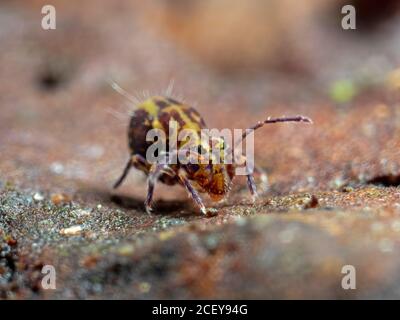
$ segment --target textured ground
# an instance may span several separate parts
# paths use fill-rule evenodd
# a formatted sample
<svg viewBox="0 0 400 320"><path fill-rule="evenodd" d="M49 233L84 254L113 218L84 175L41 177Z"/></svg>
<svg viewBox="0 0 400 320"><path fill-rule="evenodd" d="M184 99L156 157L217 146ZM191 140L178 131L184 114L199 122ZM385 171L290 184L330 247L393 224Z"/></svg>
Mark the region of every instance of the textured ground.
<svg viewBox="0 0 400 320"><path fill-rule="evenodd" d="M177 0L165 8L160 1L156 8L127 1L101 3L87 0L78 6L68 2L55 1L57 12L57 31L43 31L40 27L42 1L12 1L0 5L0 256L0 298L376 298L400 298L400 122L399 93L400 83L399 30L393 22L381 29L380 20L361 20L367 27L349 36L334 26L340 20L320 18L333 12L310 1L294 18L289 12L290 1L281 1L277 20L263 19L256 14L265 4L256 1L244 10L232 5L232 13L219 19L208 13L216 11L213 5L197 8L195 0L189 5ZM181 188L157 187L156 212L150 217L144 212L145 180L141 173L133 171L121 189L114 191L110 188L121 172L128 155L126 136L128 120L124 99L113 91L106 81L113 79L135 95L143 91L160 92L174 79L176 92L197 105L210 127L244 128L265 117L302 113L314 119L314 125L277 125L262 129L256 135L256 162L269 172L271 190L252 205L242 178L237 179L234 190L225 203L214 205L220 210L218 216L210 218L200 216ZM353 264L357 271L357 290L341 289L342 265ZM57 270L57 290L43 290L41 268L50 263ZM238 32L218 33L212 22L220 23L220 30L237 27L236 21L242 21ZM247 28L252 36L241 48L241 28ZM221 0L217 7L229 6L227 1ZM300 41L306 29L309 41ZM310 33L310 20L317 26ZM253 25L260 26L251 34Z"/></svg>

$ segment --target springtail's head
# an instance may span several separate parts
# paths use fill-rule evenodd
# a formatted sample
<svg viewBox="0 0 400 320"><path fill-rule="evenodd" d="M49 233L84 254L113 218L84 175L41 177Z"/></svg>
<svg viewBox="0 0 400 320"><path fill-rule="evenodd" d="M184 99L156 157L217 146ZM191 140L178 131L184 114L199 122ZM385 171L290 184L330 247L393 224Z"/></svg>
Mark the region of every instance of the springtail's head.
<svg viewBox="0 0 400 320"><path fill-rule="evenodd" d="M220 137L211 137L208 144L198 144L198 151L195 156L195 161L190 161L184 167L191 179L195 181L200 189L208 193L213 200L220 200L227 194L230 189L232 181L236 173L236 168L238 164L235 160L239 160L240 164L246 166L248 165L246 157L242 155L237 156L233 154L234 149L227 145L224 139ZM292 117L268 118L259 122L253 126L245 130L240 139L234 145L235 147L244 141L248 135L266 124L284 122L298 122L313 123L310 118L302 116L296 116ZM244 171L248 174L253 174L249 171Z"/></svg>

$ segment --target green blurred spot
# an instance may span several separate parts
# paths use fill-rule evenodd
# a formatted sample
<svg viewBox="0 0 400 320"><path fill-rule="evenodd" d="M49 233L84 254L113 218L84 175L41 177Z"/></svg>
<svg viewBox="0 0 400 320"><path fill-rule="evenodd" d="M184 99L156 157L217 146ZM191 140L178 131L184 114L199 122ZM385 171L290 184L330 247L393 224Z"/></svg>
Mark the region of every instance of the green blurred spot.
<svg viewBox="0 0 400 320"><path fill-rule="evenodd" d="M357 92L357 90L353 82L349 80L340 80L333 83L330 89L330 95L333 101L337 102L338 103L345 103L350 101L356 96Z"/></svg>

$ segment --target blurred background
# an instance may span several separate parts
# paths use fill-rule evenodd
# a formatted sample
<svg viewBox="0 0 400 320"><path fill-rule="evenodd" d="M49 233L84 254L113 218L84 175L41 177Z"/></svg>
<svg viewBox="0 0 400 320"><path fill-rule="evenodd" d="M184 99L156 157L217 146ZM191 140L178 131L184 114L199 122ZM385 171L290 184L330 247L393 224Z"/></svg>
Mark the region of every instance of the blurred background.
<svg viewBox="0 0 400 320"><path fill-rule="evenodd" d="M109 81L113 80L136 97L161 93L174 81L174 95L195 106L211 128L244 128L268 116L303 114L314 119L314 126L280 125L264 128L256 133L256 162L269 173L271 188L269 196L281 196L289 193L324 192L317 204L324 208L347 208L358 210L384 205L399 211L397 187L400 183L400 110L400 2L396 0L249 0L180 0L120 1L2 0L0 4L0 187L22 190L30 196L39 192L44 195L65 194L77 205L89 207L103 206L101 218L88 220L86 227L95 231L99 238L86 236L78 241L96 242L98 238L109 241L135 235L138 230L155 231L161 225L160 218L144 217L141 205L145 193L144 176L134 170L121 188L113 194L110 188L121 172L128 156L126 131L133 106L111 88ZM51 218L54 225L43 234L41 225L31 221L32 215L12 225L23 248L30 248L28 238L39 239L37 247L61 244L58 229L68 227L68 212ZM185 221L202 219L184 206L192 215L180 217L182 207L171 200L187 201L184 189L159 186L155 197L168 203L161 206L163 214ZM243 291L248 297L283 297L313 296L319 289L303 292L277 286L276 291L257 286L259 280L238 277L237 288L242 289L247 280L260 291ZM388 188L390 194L370 193L336 199L339 191L371 185ZM348 3L356 7L356 30L343 30L341 8ZM49 3L56 8L56 30L43 30L41 8ZM201 291L176 292L177 297L212 297L216 291L229 296L242 291L196 288ZM264 197L255 213L265 210L287 210L294 199L278 204ZM230 205L242 204L248 193L238 180L237 192L230 195ZM228 206L215 222L220 225L229 216L248 214ZM322 241L315 254L307 257L315 262L320 253L330 253L331 243ZM365 266L380 261L375 253L356 255L366 257ZM3 191L5 198L18 208L18 196ZM331 234L347 237L342 225L336 225ZM327 280L333 271L324 265L319 276ZM263 261L254 266L262 274L269 270ZM363 226L358 229L351 230L361 237L367 234ZM50 206L35 217L47 218ZM341 249L332 254L343 258ZM123 199L109 201L116 194ZM110 217L104 228L104 216ZM278 261L273 270L281 270ZM152 294L141 290L137 295ZM62 297L75 295L63 292ZM326 291L327 296L338 293ZM382 250L389 248L386 241Z"/></svg>

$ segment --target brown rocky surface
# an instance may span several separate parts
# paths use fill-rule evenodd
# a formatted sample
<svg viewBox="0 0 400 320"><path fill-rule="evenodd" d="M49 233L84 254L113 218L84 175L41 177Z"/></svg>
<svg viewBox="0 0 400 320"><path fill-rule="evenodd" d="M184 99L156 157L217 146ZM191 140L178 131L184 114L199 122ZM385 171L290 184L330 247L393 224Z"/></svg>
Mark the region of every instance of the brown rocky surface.
<svg viewBox="0 0 400 320"><path fill-rule="evenodd" d="M175 0L170 6L145 7L138 1L87 1L80 2L53 1L57 11L57 30L43 31L40 26L42 1L9 1L0 5L0 299L36 298L393 298L400 298L400 115L398 91L400 87L398 20L392 20L372 33L361 29L349 36L331 21L318 21L319 15L329 9L307 1L298 22L303 27L311 19L319 27L305 37L304 51L298 38L293 44L289 39L299 36L296 29L281 37L294 45L286 48L277 45L277 35L291 18L290 1L281 2L280 18L256 30L245 46L255 46L265 31L269 38L256 50L238 50L227 63L221 57L235 50L229 33L218 34L208 51L203 51L205 26L201 24L208 9L203 7L193 25L172 10L183 3ZM196 105L210 127L244 128L267 116L304 114L314 119L314 126L291 124L266 127L255 134L257 163L269 173L271 190L252 205L243 179L239 177L226 203L208 205L219 208L217 217L206 218L198 214L182 188L157 186L156 209L151 217L144 212L145 178L135 170L120 189L113 191L111 186L123 169L128 153L126 137L128 118L125 100L111 89L108 82L111 78L139 97L144 90L159 92L174 78L175 92ZM41 285L43 265L54 265L57 272L57 290L44 290ZM357 290L342 290L343 265L354 265L357 271ZM278 56L287 49L296 70L285 68ZM189 38L170 27L171 19L179 19L177 25L188 25ZM243 25L251 34L252 8L245 12ZM221 11L221 25L227 28L238 17L229 16L225 22ZM168 19L152 23L150 17L161 13ZM190 15L196 15L196 8L190 8ZM268 41L274 46L269 52ZM248 61L237 66L239 60Z"/></svg>

